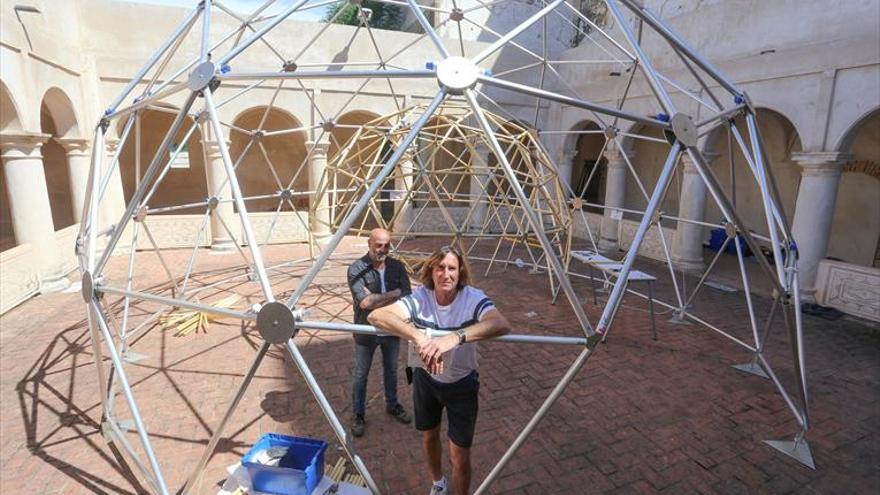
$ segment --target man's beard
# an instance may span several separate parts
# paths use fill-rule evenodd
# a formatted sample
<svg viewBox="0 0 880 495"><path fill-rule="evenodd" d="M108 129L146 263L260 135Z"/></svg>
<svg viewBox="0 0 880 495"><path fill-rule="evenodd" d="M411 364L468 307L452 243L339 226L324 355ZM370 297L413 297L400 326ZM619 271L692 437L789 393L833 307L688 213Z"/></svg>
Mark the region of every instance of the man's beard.
<svg viewBox="0 0 880 495"><path fill-rule="evenodd" d="M384 262L386 259L388 255L386 254L376 254L375 257L375 261L380 262Z"/></svg>

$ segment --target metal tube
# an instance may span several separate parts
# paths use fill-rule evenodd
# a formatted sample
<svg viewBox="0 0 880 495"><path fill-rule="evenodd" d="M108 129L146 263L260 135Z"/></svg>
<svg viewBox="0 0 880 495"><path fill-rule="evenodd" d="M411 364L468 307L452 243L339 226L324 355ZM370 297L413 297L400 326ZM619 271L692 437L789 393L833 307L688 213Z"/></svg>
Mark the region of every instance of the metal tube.
<svg viewBox="0 0 880 495"><path fill-rule="evenodd" d="M117 98L108 107L112 112L142 79L146 74L182 33L187 30L198 14L202 10L202 5L198 5L181 23L172 35L154 54L145 65L126 86Z"/></svg>
<svg viewBox="0 0 880 495"><path fill-rule="evenodd" d="M565 0L555 0L537 12L513 29L509 31L504 35L471 59L474 64L478 64L487 58L493 53L498 50L508 42L530 27L535 23L543 18L561 4Z"/></svg>
<svg viewBox="0 0 880 495"><path fill-rule="evenodd" d="M582 330L587 338L592 337L595 333L583 308L559 259L554 252L553 247L543 230L543 223L531 206L504 152L482 109L478 104L474 92L466 89L465 94L474 115L482 128L513 191L520 202L520 206L527 217L538 240L544 250L561 286L567 297L574 311Z"/></svg>
<svg viewBox="0 0 880 495"><path fill-rule="evenodd" d="M595 104L585 100L569 97L550 91L530 87L516 83L499 79L489 76L482 75L477 78L482 83L506 89L520 93L557 102L562 104L597 112L621 118L630 121L649 125L663 129L667 129L671 128L670 124L666 122L647 117L644 117Z"/></svg>
<svg viewBox="0 0 880 495"><path fill-rule="evenodd" d="M794 351L796 358L796 379L802 404L802 411L803 425L804 429L808 429L810 424L809 411L809 397L806 383L807 385L805 362L805 355L803 343L803 329L800 294L799 277L797 270L795 268L792 272L792 284L791 282L793 303L792 310L794 313L794 331L790 334L794 341ZM785 315L785 308L783 305L783 315Z"/></svg>
<svg viewBox="0 0 880 495"><path fill-rule="evenodd" d="M220 74L216 77L222 81L272 80L303 79L326 79L363 78L436 78L436 72L424 69L412 70L391 70L360 70L338 71L308 71L286 72L251 72Z"/></svg>
<svg viewBox="0 0 880 495"><path fill-rule="evenodd" d="M782 396L785 402L794 415L796 420L802 428L806 429L807 427L806 422L793 402L773 370L761 352L760 354L756 354L763 367L770 377Z"/></svg>
<svg viewBox="0 0 880 495"><path fill-rule="evenodd" d="M106 342L112 362L117 371L117 375L134 421L137 432L161 492L164 495L170 495L159 465L149 439L147 431L140 414L138 407L124 371L122 361L118 353L109 329L101 316L101 309L97 302L93 299L88 303L97 316L96 320Z"/></svg>
<svg viewBox="0 0 880 495"><path fill-rule="evenodd" d="M336 232L324 248L316 261L300 282L296 290L288 300L287 305L292 308L298 301L333 252L371 199L377 192L399 161L416 138L423 127L444 100L446 95L445 90L441 89L427 107L422 115L416 120L411 129L400 143L395 151L379 172L370 185L358 201L349 211L348 215L339 225Z"/></svg>
<svg viewBox="0 0 880 495"><path fill-rule="evenodd" d="M255 32L240 44L236 46L228 53L219 59L216 63L218 67L227 63L255 42L263 37L263 35L272 29L284 20L301 6L308 2L308 0L300 0L275 17L263 27Z"/></svg>
<svg viewBox="0 0 880 495"><path fill-rule="evenodd" d="M435 46L444 58L446 58L450 56L444 44L428 21L420 7L414 0L407 0L411 10L422 27Z"/></svg>
<svg viewBox="0 0 880 495"><path fill-rule="evenodd" d="M98 189L103 160L104 137L105 137L103 128L99 127L96 133L93 145L93 157L90 177L89 190L89 201L88 230L89 236L87 262L87 269L93 277L97 276L96 266L97 252L97 240L100 218Z"/></svg>
<svg viewBox="0 0 880 495"><path fill-rule="evenodd" d="M333 409L310 370L299 350L292 339L288 339L286 346L292 358L315 398L321 410L330 424L343 448L360 474L364 479L368 487L374 495L378 495L380 492L362 459L358 456L344 428L335 413Z"/></svg>
<svg viewBox="0 0 880 495"><path fill-rule="evenodd" d="M182 490L182 495L186 495L191 492L194 486L199 480L205 467L222 435L223 430L246 392L262 361L270 346L269 342L264 342L261 346L255 358L243 379L223 417L217 427L214 431L205 449L196 466L192 472Z"/></svg>
<svg viewBox="0 0 880 495"><path fill-rule="evenodd" d="M202 0L203 4L202 5L203 12L202 17L202 31L200 47L200 55L199 59L200 63L208 61L209 51L210 30L211 12L211 0Z"/></svg>
<svg viewBox="0 0 880 495"><path fill-rule="evenodd" d="M629 249L624 259L623 265L617 275L617 279L600 318L597 329L599 333L604 334L608 331L618 307L622 301L628 276L646 234L653 220L653 216L659 207L673 174L682 145L677 140L672 146L659 176L652 195Z"/></svg>
<svg viewBox="0 0 880 495"><path fill-rule="evenodd" d="M163 158L164 154L161 150L167 150L181 126L195 100L196 96L196 92L191 92L183 107L173 123L159 147L158 150L146 172L143 180L134 193L125 212L120 220L117 224L117 228L110 239L100 260L96 268L97 273L101 270L109 259L112 252L119 240L126 226L131 219L133 214L145 192L148 185L152 180Z"/></svg>
<svg viewBox="0 0 880 495"><path fill-rule="evenodd" d="M166 297L137 291L133 291L107 286L99 286L96 287L96 292L130 297L135 299L149 301L164 304L170 307L175 307L186 308L213 314L249 321L256 321L256 314L236 311L214 307L205 304L195 303L189 301Z"/></svg>
<svg viewBox="0 0 880 495"><path fill-rule="evenodd" d="M275 300L264 265L261 253L254 234L236 175L227 147L221 142L219 148L223 164L227 174L232 195L242 223L242 228L250 250L254 267L258 276L258 280L267 302L271 302ZM222 129L214 104L211 89L203 92L209 118L217 136L223 136Z"/></svg>
<svg viewBox="0 0 880 495"><path fill-rule="evenodd" d="M657 73L649 59L642 49L638 39L630 27L619 8L615 0L605 0L609 10L616 19L617 25L628 41L631 47L634 51L639 61L639 66L645 74L646 78L664 110L671 116L675 114L676 110L672 100L659 80Z"/></svg>
<svg viewBox="0 0 880 495"><path fill-rule="evenodd" d="M507 335L490 339L490 341L497 342L532 344L586 345L586 339L578 337L544 336L534 335L512 334ZM296 323L297 329L347 332L360 334L379 335L389 335L377 330L374 326L334 322L310 321L302 321ZM441 336L454 332L431 329L431 335Z"/></svg>
<svg viewBox="0 0 880 495"><path fill-rule="evenodd" d="M728 221L733 223L740 235L742 235L760 265L776 288L781 293L786 293L781 281L777 279L776 274L754 240L754 236L746 229L744 224L734 208L730 204L722 189L718 183L711 168L706 164L701 154L694 148L688 148L687 152L701 177L722 213Z"/></svg>
<svg viewBox="0 0 880 495"><path fill-rule="evenodd" d="M113 441L122 446L124 450L128 453L135 466L143 475L145 479L150 485L155 492L159 492L160 489L153 475L143 463L140 457L136 452L129 441L124 431L117 425L115 419L108 419L103 423L109 426L109 434L113 437Z"/></svg>
<svg viewBox="0 0 880 495"><path fill-rule="evenodd" d="M188 88L187 82L180 82L135 102L131 105L114 111L104 117L109 120L129 114L146 107L156 101L163 100L174 94Z"/></svg>
<svg viewBox="0 0 880 495"><path fill-rule="evenodd" d="M532 418L519 434L499 461L493 468L475 492L475 495L480 495L485 493L517 451L570 383L585 364L592 353L590 348L585 347L575 361Z"/></svg>

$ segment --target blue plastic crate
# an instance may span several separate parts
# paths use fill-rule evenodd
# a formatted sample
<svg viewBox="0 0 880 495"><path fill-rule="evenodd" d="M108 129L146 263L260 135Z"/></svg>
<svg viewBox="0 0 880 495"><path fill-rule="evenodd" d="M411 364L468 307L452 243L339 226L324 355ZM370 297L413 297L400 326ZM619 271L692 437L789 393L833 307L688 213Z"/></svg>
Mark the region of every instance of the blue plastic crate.
<svg viewBox="0 0 880 495"><path fill-rule="evenodd" d="M251 480L252 488L258 491L278 495L310 495L324 475L324 454L328 444L322 440L268 433L263 435L241 460ZM254 463L254 458L262 451L273 447L288 447L287 453L280 461L277 467Z"/></svg>

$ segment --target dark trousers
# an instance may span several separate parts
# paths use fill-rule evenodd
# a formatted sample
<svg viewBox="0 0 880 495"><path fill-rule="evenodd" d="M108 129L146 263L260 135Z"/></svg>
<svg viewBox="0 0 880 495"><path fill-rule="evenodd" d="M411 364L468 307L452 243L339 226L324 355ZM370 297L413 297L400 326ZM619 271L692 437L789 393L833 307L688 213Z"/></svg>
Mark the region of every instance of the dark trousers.
<svg viewBox="0 0 880 495"><path fill-rule="evenodd" d="M398 403L397 390L397 371L400 343L400 338L387 336L378 336L371 339L355 339L355 367L352 387L353 415L364 415L366 404L366 392L368 377L376 347L380 347L382 351L382 360L384 383L384 388L386 407L392 407Z"/></svg>

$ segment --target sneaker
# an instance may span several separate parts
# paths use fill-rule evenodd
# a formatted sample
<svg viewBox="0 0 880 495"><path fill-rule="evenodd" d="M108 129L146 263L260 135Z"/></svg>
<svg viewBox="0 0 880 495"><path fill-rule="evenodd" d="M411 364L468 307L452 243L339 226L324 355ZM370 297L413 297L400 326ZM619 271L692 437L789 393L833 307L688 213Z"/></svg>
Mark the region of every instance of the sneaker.
<svg viewBox="0 0 880 495"><path fill-rule="evenodd" d="M386 412L392 416L398 421L405 424L409 424L411 422L411 418L406 412L402 405L398 403L395 406L386 408Z"/></svg>
<svg viewBox="0 0 880 495"><path fill-rule="evenodd" d="M365 427L365 420L363 415L357 414L352 422L351 431L354 437L361 437L364 435Z"/></svg>
<svg viewBox="0 0 880 495"><path fill-rule="evenodd" d="M428 495L448 495L448 491L447 484L445 476L439 481L434 482L430 491Z"/></svg>

